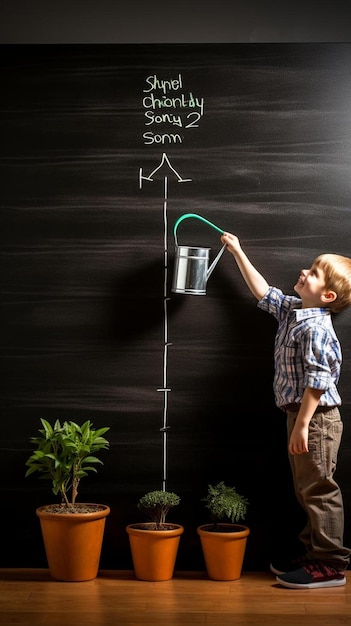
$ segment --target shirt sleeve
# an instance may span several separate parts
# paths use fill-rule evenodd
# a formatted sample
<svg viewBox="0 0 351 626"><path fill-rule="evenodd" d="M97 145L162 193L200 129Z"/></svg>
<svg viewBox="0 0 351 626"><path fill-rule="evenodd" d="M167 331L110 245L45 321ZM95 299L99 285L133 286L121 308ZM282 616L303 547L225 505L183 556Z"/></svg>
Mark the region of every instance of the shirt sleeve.
<svg viewBox="0 0 351 626"><path fill-rule="evenodd" d="M279 321L293 308L301 308L301 301L297 298L285 295L280 289L272 286L270 286L268 290L261 300L256 304L259 308L271 314Z"/></svg>
<svg viewBox="0 0 351 626"><path fill-rule="evenodd" d="M330 366L330 360L333 360L336 355L334 341L327 329L320 325L313 328L309 328L303 334L301 338L301 346L304 357L304 386L321 390L327 390L331 386L332 380L332 376Z"/></svg>

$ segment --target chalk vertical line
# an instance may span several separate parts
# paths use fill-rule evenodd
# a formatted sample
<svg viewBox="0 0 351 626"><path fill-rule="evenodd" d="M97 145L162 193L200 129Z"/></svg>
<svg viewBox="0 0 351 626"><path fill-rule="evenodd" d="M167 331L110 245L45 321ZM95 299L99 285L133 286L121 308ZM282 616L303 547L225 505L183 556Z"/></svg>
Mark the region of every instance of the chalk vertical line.
<svg viewBox="0 0 351 626"><path fill-rule="evenodd" d="M163 211L164 233L164 282L163 297L164 319L164 352L163 375L164 402L163 413L163 426L162 430L163 444L163 476L162 487L163 491L167 491L168 459L168 442L167 413L168 407L167 378L168 344L168 303L167 299L168 283L168 248L167 244L168 226L167 212L168 190L168 179L165 175L164 182L164 198Z"/></svg>
<svg viewBox="0 0 351 626"><path fill-rule="evenodd" d="M163 292L163 340L164 344L163 355L163 377L162 386L156 390L163 393L164 400L163 407L163 417L161 429L162 437L162 490L167 491L168 467L168 432L169 428L168 421L168 394L171 390L168 386L168 374L167 370L168 364L168 352L170 344L169 339L168 306L169 299L168 294L168 224L167 209L168 201L168 179L165 175L164 180L163 222L164 224L164 269ZM141 190L144 181L153 182L153 176L166 164L176 176L179 182L190 182L191 179L182 178L172 165L166 153L163 153L160 164L147 176L143 174L142 168L139 168L139 186Z"/></svg>

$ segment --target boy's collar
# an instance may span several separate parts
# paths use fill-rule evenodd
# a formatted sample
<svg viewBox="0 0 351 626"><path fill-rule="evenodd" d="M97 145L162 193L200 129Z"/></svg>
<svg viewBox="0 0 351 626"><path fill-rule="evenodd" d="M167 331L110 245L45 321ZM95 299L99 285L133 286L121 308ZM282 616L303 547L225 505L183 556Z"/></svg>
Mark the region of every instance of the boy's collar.
<svg viewBox="0 0 351 626"><path fill-rule="evenodd" d="M330 316L331 312L329 308L315 308L311 308L305 307L307 308L294 309L294 310L296 314L296 321L300 321L307 318L312 317L328 315Z"/></svg>

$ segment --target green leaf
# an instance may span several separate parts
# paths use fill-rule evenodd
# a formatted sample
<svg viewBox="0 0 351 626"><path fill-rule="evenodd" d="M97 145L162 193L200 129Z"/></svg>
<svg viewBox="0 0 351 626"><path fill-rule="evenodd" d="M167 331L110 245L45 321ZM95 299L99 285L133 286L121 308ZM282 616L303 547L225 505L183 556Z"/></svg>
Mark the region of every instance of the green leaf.
<svg viewBox="0 0 351 626"><path fill-rule="evenodd" d="M29 476L37 472L40 478L52 481L52 490L55 495L61 494L62 500L67 501L67 493L71 492L72 504L76 497L80 478L87 476L89 472L98 472L94 464L104 464L94 453L109 447L109 441L101 436L108 431L109 427L94 429L91 420L86 420L81 427L76 422L66 421L61 424L57 419L53 426L46 420L41 417L40 421L43 428L39 429L39 436L32 437L31 441L35 448L25 463L27 468L25 476Z"/></svg>

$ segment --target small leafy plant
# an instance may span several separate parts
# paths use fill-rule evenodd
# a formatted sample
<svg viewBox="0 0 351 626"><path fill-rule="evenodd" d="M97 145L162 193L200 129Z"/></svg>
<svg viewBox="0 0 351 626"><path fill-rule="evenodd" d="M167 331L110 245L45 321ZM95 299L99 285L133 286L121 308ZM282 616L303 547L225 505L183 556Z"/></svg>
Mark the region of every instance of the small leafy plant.
<svg viewBox="0 0 351 626"><path fill-rule="evenodd" d="M146 514L155 524L154 530L162 530L165 526L166 517L170 509L176 506L180 503L180 497L174 493L160 490L156 490L147 493L141 497L137 505L139 510Z"/></svg>
<svg viewBox="0 0 351 626"><path fill-rule="evenodd" d="M88 472L97 472L95 464L102 464L101 460L95 456L98 451L109 448L109 441L103 436L110 428L93 429L91 420L87 420L80 426L72 421L66 421L61 425L60 421L56 420L53 426L46 419L41 419L42 429L39 429L40 436L32 437L31 442L37 446L24 465L28 468L25 475L27 477L36 472L41 474L40 479L52 480L52 490L55 495L60 494L62 502L69 508L73 509L76 502L80 480L88 475Z"/></svg>
<svg viewBox="0 0 351 626"><path fill-rule="evenodd" d="M206 502L206 508L208 508L215 526L222 520L226 518L232 523L238 522L244 519L246 515L249 502L246 498L239 494L237 492L234 487L227 486L223 481L214 486L208 484L208 491L207 496L202 500Z"/></svg>

